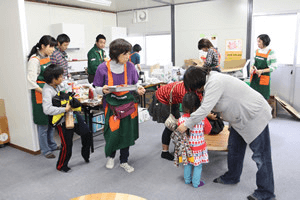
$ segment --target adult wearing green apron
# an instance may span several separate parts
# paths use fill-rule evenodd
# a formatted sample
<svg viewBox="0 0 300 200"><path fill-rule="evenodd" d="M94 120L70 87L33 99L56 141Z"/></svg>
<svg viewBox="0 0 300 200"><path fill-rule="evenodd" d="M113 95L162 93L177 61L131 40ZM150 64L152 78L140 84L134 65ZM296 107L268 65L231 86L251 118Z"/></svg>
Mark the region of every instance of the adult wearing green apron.
<svg viewBox="0 0 300 200"><path fill-rule="evenodd" d="M58 149L58 147L54 139L54 129L48 122L48 117L44 114L42 106L42 89L45 83L43 74L47 66L51 64L49 56L53 53L54 47L56 44L56 40L52 37L48 35L44 35L40 40L32 49L28 57L28 71L27 76L29 89L31 89L31 94L33 114L33 122L37 125L39 142L40 146L41 153L47 158L55 158L55 156L52 152Z"/></svg>
<svg viewBox="0 0 300 200"><path fill-rule="evenodd" d="M259 36L258 35L257 41L258 47L261 49L256 50L254 64L251 68L250 71L251 76L250 79L250 87L262 94L265 99L268 100L270 96L270 75L273 70L277 68L276 63L276 59L272 50L267 48L270 42L270 39L268 35L263 34Z"/></svg>
<svg viewBox="0 0 300 200"><path fill-rule="evenodd" d="M138 106L132 93L128 91L116 92L112 92L109 90L109 86L135 85L138 81L138 76L133 63L128 62L131 48L131 44L123 39L116 39L110 43L110 56L111 60L100 64L97 69L93 84L96 86L96 92L104 96L103 101L103 106L105 109L105 116L104 137L106 142L105 149L105 153L107 158L106 168L111 169L114 167L114 160L117 150L120 150L120 167L129 173L133 172L134 168L128 164L129 151L129 147L135 144L135 140L139 138L138 129ZM143 95L145 91L144 87L139 87L136 91L139 95ZM118 112L119 107L127 107Z"/></svg>

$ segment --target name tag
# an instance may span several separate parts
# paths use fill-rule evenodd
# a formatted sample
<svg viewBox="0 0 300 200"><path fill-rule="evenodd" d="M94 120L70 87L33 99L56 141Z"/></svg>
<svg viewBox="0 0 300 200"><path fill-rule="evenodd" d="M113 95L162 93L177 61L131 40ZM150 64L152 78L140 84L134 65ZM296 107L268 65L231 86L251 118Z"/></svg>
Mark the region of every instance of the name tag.
<svg viewBox="0 0 300 200"><path fill-rule="evenodd" d="M92 58L91 61L95 61L96 59L97 58Z"/></svg>

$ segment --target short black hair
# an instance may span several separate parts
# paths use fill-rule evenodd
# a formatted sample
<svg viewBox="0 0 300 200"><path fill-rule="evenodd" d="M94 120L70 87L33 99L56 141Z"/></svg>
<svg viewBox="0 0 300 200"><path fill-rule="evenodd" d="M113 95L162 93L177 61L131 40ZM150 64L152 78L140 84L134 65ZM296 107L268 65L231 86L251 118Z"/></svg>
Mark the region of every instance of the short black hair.
<svg viewBox="0 0 300 200"><path fill-rule="evenodd" d="M209 73L211 70L211 68L207 67L202 67L190 66L186 71L184 75L184 85L186 90L189 91L195 91L198 89L199 89L205 85L206 81L206 77Z"/></svg>
<svg viewBox="0 0 300 200"><path fill-rule="evenodd" d="M204 39L199 40L198 45L198 49L200 50L204 48L209 48L214 47L211 42L207 39L203 38Z"/></svg>
<svg viewBox="0 0 300 200"><path fill-rule="evenodd" d="M262 40L263 44L265 47L269 46L269 45L271 41L270 37L266 34L262 34L257 37L258 38L261 40Z"/></svg>
<svg viewBox="0 0 300 200"><path fill-rule="evenodd" d="M59 76L63 75L64 71L63 67L57 66L59 65L52 64L50 65L45 69L44 74L44 79L47 84L51 84L53 80L54 79L58 79L59 77Z"/></svg>
<svg viewBox="0 0 300 200"><path fill-rule="evenodd" d="M191 92L189 92L185 94L183 98L182 104L183 110L186 113L192 114L190 113L192 113L200 107L201 103L199 97L195 94L197 93Z"/></svg>
<svg viewBox="0 0 300 200"><path fill-rule="evenodd" d="M97 42L101 39L107 40L106 39L106 38L103 34L99 34L96 38L96 42Z"/></svg>
<svg viewBox="0 0 300 200"><path fill-rule="evenodd" d="M127 41L123 39L117 39L113 41L112 41L109 46L109 54L110 58L118 63L118 59L119 55L124 54L125 54L131 51L132 45Z"/></svg>
<svg viewBox="0 0 300 200"><path fill-rule="evenodd" d="M133 49L133 52L138 52L142 50L141 46L139 44L135 44L132 49Z"/></svg>
<svg viewBox="0 0 300 200"><path fill-rule="evenodd" d="M68 35L65 34L61 34L57 36L57 42L60 42L58 43L63 44L64 42L69 43L70 41L70 39Z"/></svg>

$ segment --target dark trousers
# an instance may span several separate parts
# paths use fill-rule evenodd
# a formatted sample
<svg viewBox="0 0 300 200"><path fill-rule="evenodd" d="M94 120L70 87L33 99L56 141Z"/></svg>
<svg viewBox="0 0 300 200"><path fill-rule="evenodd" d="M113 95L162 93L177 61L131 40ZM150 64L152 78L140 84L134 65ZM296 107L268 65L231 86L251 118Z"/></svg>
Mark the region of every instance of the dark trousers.
<svg viewBox="0 0 300 200"><path fill-rule="evenodd" d="M271 199L275 197L274 192L274 184L272 164L271 153L270 138L268 124L260 135L253 141L249 145L253 153L252 158L256 163L258 170L256 174L256 180L257 188L253 195L260 200L267 200ZM221 176L222 181L226 184L234 184L240 182L240 177L242 173L244 157L247 144L234 128L231 127L228 144L228 172Z"/></svg>
<svg viewBox="0 0 300 200"><path fill-rule="evenodd" d="M166 127L165 128L162 135L162 144L167 145L171 144L170 143L172 131L170 130Z"/></svg>
<svg viewBox="0 0 300 200"><path fill-rule="evenodd" d="M95 75L94 73L94 75L88 74L88 79L89 83L93 83Z"/></svg>
<svg viewBox="0 0 300 200"><path fill-rule="evenodd" d="M68 167L68 163L72 155L73 138L74 132L81 136L81 144L82 142L81 154L85 161L89 161L91 142L91 135L87 126L84 122L81 116L76 115L77 117L78 123L75 123L75 125L73 129L66 129L65 127L65 123L62 124L57 126L59 135L61 139L61 144L62 148L60 152L58 161L56 166L58 170L65 169L69 168Z"/></svg>
<svg viewBox="0 0 300 200"><path fill-rule="evenodd" d="M126 163L128 162L129 152L129 147L125 147L127 148L120 149L120 161L121 165L122 163ZM116 151L115 151L109 156L112 158L114 158L116 154Z"/></svg>

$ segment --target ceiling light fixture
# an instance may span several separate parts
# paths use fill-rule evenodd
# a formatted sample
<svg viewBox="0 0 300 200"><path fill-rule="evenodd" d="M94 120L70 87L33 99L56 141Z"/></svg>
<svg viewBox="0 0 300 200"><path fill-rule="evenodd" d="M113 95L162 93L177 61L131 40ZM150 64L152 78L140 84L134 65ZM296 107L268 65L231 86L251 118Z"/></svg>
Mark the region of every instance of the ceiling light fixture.
<svg viewBox="0 0 300 200"><path fill-rule="evenodd" d="M109 0L76 0L78 1L87 3L96 4L104 6L108 6L109 7L110 6L112 2Z"/></svg>

